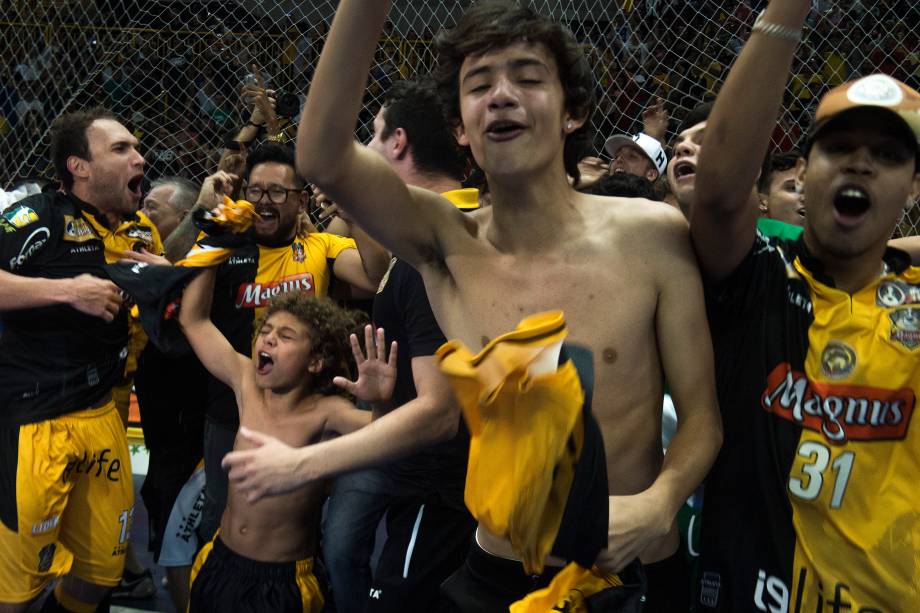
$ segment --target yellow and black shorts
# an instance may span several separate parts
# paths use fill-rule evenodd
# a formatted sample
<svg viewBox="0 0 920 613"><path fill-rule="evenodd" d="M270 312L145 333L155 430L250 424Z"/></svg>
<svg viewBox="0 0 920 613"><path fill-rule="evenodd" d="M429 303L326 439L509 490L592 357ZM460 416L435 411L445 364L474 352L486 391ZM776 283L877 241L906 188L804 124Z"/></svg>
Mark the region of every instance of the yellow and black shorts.
<svg viewBox="0 0 920 613"><path fill-rule="evenodd" d="M109 400L99 406L34 423L0 428L0 552L0 602L26 602L37 596L52 579L68 574L97 585L112 586L119 584L123 571L125 550L131 530L134 500L130 458L124 429L113 402Z"/></svg>
<svg viewBox="0 0 920 613"><path fill-rule="evenodd" d="M219 530L214 538L200 550L192 568L189 613L196 613L233 611L237 613L262 613L269 611L280 613L318 613L323 609L324 599L317 580L313 573L313 558L308 558L294 562L266 562L253 560L237 554L221 542Z"/></svg>

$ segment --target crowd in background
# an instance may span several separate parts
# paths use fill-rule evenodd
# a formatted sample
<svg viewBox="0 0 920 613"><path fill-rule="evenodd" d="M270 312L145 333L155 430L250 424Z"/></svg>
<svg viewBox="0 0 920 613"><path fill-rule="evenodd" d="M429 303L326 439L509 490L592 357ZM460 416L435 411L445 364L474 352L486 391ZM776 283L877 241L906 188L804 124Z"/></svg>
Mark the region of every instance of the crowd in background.
<svg viewBox="0 0 920 613"><path fill-rule="evenodd" d="M328 29L324 20L273 23L245 9L201 3L198 11L168 2L134 3L101 1L48 8L44 23L35 23L39 9L14 2L10 21L0 26L4 62L0 67L0 176L6 188L19 177L52 175L48 160L48 127L52 119L66 109L102 103L121 115L138 136L148 163L148 178L177 175L200 180L216 166L224 144L248 117L238 92L254 62L269 88L304 98ZM622 0L613 20L579 15L567 23L585 46L598 81L598 110L595 119L598 134L633 133L641 129L641 112L655 96L665 99L676 121L699 101L714 98L731 63L748 34L763 0L726 1L722 0ZM844 4L821 0L797 54L781 120L773 139L776 149L791 150L798 144L809 112L823 92L857 74L883 71L914 87L920 86L920 29L920 5L906 0L872 0ZM367 140L381 94L393 79L428 71L432 63L432 25L401 32L389 27L377 56L358 129L359 139ZM110 24L124 22L130 29L114 29Z"/></svg>

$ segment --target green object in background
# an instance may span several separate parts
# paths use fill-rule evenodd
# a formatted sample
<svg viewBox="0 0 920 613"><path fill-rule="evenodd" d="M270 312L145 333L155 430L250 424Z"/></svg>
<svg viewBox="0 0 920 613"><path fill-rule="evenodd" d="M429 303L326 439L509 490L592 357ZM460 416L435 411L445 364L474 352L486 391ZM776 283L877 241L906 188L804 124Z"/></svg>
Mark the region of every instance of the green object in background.
<svg viewBox="0 0 920 613"><path fill-rule="evenodd" d="M786 240L797 240L803 232L802 227L789 224L776 220L762 217L757 219L757 229L763 234L768 237L775 237Z"/></svg>

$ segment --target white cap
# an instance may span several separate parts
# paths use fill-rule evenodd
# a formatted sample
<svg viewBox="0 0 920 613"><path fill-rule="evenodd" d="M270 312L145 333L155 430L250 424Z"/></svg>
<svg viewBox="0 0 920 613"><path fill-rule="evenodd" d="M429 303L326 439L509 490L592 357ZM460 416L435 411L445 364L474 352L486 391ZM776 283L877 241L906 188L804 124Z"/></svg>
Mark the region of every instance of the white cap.
<svg viewBox="0 0 920 613"><path fill-rule="evenodd" d="M657 170L660 176L664 173L667 166L667 157L660 143L654 138L641 132L631 137L626 135L617 135L609 137L606 141L604 147L607 152L611 157L615 157L617 152L624 146L628 145L637 146L649 159Z"/></svg>

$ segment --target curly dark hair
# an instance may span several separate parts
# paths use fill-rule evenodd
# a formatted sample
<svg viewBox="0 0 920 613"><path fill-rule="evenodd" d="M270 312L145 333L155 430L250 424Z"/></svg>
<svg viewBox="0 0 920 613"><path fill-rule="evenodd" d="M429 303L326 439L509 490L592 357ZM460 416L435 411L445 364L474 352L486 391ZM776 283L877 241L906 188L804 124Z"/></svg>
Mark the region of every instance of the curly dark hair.
<svg viewBox="0 0 920 613"><path fill-rule="evenodd" d="M325 395L341 394L342 390L332 382L334 377L341 376L351 379L357 370L348 340L349 334L358 332L366 322L366 316L361 312L344 309L329 298L308 295L298 291L289 291L273 297L257 323L255 336L271 315L280 312L288 312L309 327L313 354L323 358L323 369L314 376L313 388L315 392Z"/></svg>
<svg viewBox="0 0 920 613"><path fill-rule="evenodd" d="M466 57L502 49L518 42L538 43L544 45L555 59L564 95L566 109L573 118L585 118L584 124L566 137L564 148L564 163L566 172L578 182L580 175L577 165L590 149L592 137L591 119L596 105L595 94L596 80L582 50L571 31L561 24L540 15L530 8L514 0L484 0L475 4L466 11L454 28L443 30L437 35L434 42L438 57L438 66L434 74L443 100L448 121L453 125L460 124L459 85L460 69Z"/></svg>

